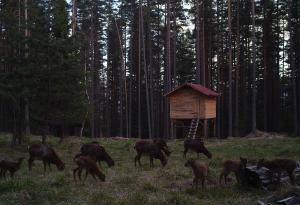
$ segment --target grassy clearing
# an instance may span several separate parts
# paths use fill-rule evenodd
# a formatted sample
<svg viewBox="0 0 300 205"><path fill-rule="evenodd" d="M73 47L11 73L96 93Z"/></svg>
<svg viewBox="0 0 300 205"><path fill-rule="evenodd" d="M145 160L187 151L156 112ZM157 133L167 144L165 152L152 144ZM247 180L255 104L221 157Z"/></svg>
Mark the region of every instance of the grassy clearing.
<svg viewBox="0 0 300 205"><path fill-rule="evenodd" d="M226 187L221 187L210 183L205 190L197 190L191 189L192 175L192 171L182 165L185 163L182 157L183 145L183 141L169 142L172 153L169 159L166 167L162 168L159 162L155 160L155 168L150 168L148 158L142 158L143 167L139 167L135 168L133 159L135 155L135 151L133 147L135 140L130 140L118 141L107 139L101 139L100 141L115 160L116 165L112 168L108 168L106 164L102 164L102 169L106 176L106 182L96 182L90 176L85 183L74 182L72 176L72 171L75 166L72 159L83 143L91 141L90 139L82 138L67 138L63 144L58 144L58 139L52 138L48 143L55 148L66 164L66 169L62 172L57 171L55 167L52 167L52 172L47 172L46 176L43 175L43 168L41 162L36 162L31 173L28 172L26 160L21 169L14 180L9 179L0 181L0 204L99 204L103 205L120 204L129 204L134 205L147 204L151 205L160 204L228 204L232 205L237 204L256 204L257 199L269 194L260 190L247 190L236 185L233 180L232 184ZM213 158L210 163L211 170L210 174L216 181L220 171L220 164L223 159L237 159L242 156L254 159L263 157L268 158L281 157L300 158L300 138L291 138L269 139L232 139L223 141L215 140L207 142L208 148L213 154ZM0 136L0 158L16 159L17 157L24 156L28 159L28 155L26 151L28 145L19 147L13 150L9 148L9 144L10 136L4 134ZM30 137L29 144L40 141L40 138L34 137ZM188 153L188 156L196 157L195 153ZM199 159L207 161L207 159L202 155ZM282 187L283 190L289 187Z"/></svg>

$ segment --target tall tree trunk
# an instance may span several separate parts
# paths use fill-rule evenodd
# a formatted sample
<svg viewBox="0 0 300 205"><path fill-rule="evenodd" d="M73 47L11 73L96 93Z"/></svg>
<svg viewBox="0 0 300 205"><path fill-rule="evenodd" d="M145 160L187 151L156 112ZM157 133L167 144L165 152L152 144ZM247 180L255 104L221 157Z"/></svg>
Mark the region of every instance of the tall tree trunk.
<svg viewBox="0 0 300 205"><path fill-rule="evenodd" d="M228 56L229 60L228 71L228 136L231 137L232 137L232 22L231 24L232 19L231 12L232 14L231 7L231 0L228 0L228 28L229 32L228 41Z"/></svg>
<svg viewBox="0 0 300 205"><path fill-rule="evenodd" d="M77 16L76 0L72 0L72 35L75 35L76 30Z"/></svg>
<svg viewBox="0 0 300 205"><path fill-rule="evenodd" d="M205 33L204 16L205 18L204 9L204 0L200 1L196 1L196 19L195 23L196 37L196 82L205 86L206 86L206 81L205 76L206 78L205 70L206 66L205 47Z"/></svg>
<svg viewBox="0 0 300 205"><path fill-rule="evenodd" d="M143 22L144 17L143 12L143 8L141 8L141 21L140 19L141 27L141 39L142 37L141 47L143 54L143 62L144 72L146 91L146 99L147 113L148 131L148 137L151 138L152 138L152 127L151 120L150 103L149 88L148 75L148 71L146 59L146 50L145 46L144 29L144 20Z"/></svg>
<svg viewBox="0 0 300 205"><path fill-rule="evenodd" d="M138 29L138 137L140 138L142 137L141 118L141 39L141 28L142 8L142 2L143 1L139 0L139 12Z"/></svg>
<svg viewBox="0 0 300 205"><path fill-rule="evenodd" d="M30 126L29 109L29 100L27 96L25 96L24 101L24 113L25 129L25 133L26 135L30 135ZM24 0L24 4L25 12L24 10L25 26L25 34L26 42L27 42L27 38L29 37L28 22L28 0ZM28 44L26 43L25 46L25 58L27 59L29 55L28 50Z"/></svg>
<svg viewBox="0 0 300 205"><path fill-rule="evenodd" d="M297 76L296 77L295 58L295 34L294 29L295 31L294 24L293 26L291 21L292 17L292 11L291 13L292 7L292 3L290 3L289 6L289 15L288 20L290 36L290 64L292 83L292 95L293 119L293 133L295 134L299 134L298 108L297 103L297 84L296 80Z"/></svg>
<svg viewBox="0 0 300 205"><path fill-rule="evenodd" d="M237 24L236 44L237 44L236 51L236 64L235 89L235 133L235 137L239 136L240 119L239 118L239 104L240 80L239 82L240 74L240 34L240 0L237 0Z"/></svg>
<svg viewBox="0 0 300 205"><path fill-rule="evenodd" d="M251 130L252 132L256 132L256 93L256 54L256 43L255 20L255 0L252 0L252 68L252 83L251 81L252 87L252 103L251 101L252 107L252 117Z"/></svg>

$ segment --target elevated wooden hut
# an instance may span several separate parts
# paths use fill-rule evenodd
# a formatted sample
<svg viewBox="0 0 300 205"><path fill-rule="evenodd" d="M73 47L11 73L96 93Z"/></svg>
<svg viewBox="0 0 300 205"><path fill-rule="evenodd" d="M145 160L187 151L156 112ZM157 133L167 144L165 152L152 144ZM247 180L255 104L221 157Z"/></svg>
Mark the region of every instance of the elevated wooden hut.
<svg viewBox="0 0 300 205"><path fill-rule="evenodd" d="M186 127L187 122L190 124L188 134L187 132L188 137L192 137L195 138L197 133L199 123L202 124L203 135L207 137L207 126L208 120L211 120L213 124L215 124L216 112L216 108L217 98L219 94L212 90L203 86L198 84L186 83L176 88L170 92L165 95L169 98L170 106L170 115L172 131L173 137L176 137L177 130L175 129L178 127Z"/></svg>

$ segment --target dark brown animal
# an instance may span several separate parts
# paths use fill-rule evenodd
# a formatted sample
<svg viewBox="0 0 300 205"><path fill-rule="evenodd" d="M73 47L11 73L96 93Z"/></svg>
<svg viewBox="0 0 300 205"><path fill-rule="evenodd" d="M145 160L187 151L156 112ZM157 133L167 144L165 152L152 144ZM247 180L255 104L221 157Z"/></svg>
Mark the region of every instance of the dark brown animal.
<svg viewBox="0 0 300 205"><path fill-rule="evenodd" d="M288 175L292 184L296 183L295 182L294 170L297 168L297 163L295 160L289 159L280 159L268 160L260 159L257 164L257 169L260 169L261 167L265 167L269 169L272 173L273 174L277 173L278 175L278 176L277 180L280 181L280 176L283 171L287 172Z"/></svg>
<svg viewBox="0 0 300 205"><path fill-rule="evenodd" d="M161 162L162 166L164 166L167 164L167 160L165 156L162 151L161 147L156 143L148 141L137 141L134 147L135 151L136 149L137 155L135 158L135 167L136 165L137 160L139 164L140 167L141 165L140 159L142 155L148 155L150 159L150 166L153 167L153 159L159 159Z"/></svg>
<svg viewBox="0 0 300 205"><path fill-rule="evenodd" d="M169 157L171 153L169 150L169 148L165 140L161 139L155 139L154 138L153 143L156 143L165 154Z"/></svg>
<svg viewBox="0 0 300 205"><path fill-rule="evenodd" d="M106 151L105 148L98 143L97 142L93 142L91 143L85 144L81 146L80 153L81 151L82 155L89 156L92 158L93 158L98 162L105 161L108 165L110 167L114 166L114 161Z"/></svg>
<svg viewBox="0 0 300 205"><path fill-rule="evenodd" d="M240 157L240 161L236 160L227 160L223 161L222 166L223 168L220 175L219 180L220 185L221 184L223 177L226 185L227 183L227 177L232 171L235 175L236 179L238 183L240 183L241 175L244 168L245 170L247 163L247 159Z"/></svg>
<svg viewBox="0 0 300 205"><path fill-rule="evenodd" d="M212 158L212 156L211 152L208 151L204 145L203 141L200 139L191 139L189 138L184 141L184 151L183 155L185 159L186 158L186 154L188 151L189 150L195 151L196 152L198 157L199 157L199 153L203 153L205 155L210 159Z"/></svg>
<svg viewBox="0 0 300 205"><path fill-rule="evenodd" d="M24 158L19 158L16 162L12 161L4 160L0 161L0 178L4 177L5 179L6 175L7 170L10 174L11 178L15 177L14 176L14 173L20 169L21 165L22 162Z"/></svg>
<svg viewBox="0 0 300 205"><path fill-rule="evenodd" d="M30 146L28 150L30 156L28 162L29 170L33 169L32 168L32 165L35 159L36 160L42 160L44 165L44 172L46 172L46 167L48 164L50 171L51 169L50 164L55 164L58 170L62 171L65 167L65 165L53 149L48 146L44 144L34 144Z"/></svg>
<svg viewBox="0 0 300 205"><path fill-rule="evenodd" d="M101 181L105 181L105 176L99 169L95 161L88 156L86 156L78 155L74 160L78 167L73 170L73 173L74 181L76 181L76 172L78 172L78 177L81 182L81 173L84 168L86 171L86 173L84 181L86 180L88 174L91 174L94 179L98 179L95 177L98 177Z"/></svg>
<svg viewBox="0 0 300 205"><path fill-rule="evenodd" d="M202 186L202 188L205 188L205 181L207 180L209 168L208 169L208 164L202 163L193 159L189 159L185 164L185 167L191 167L193 169L194 177L193 182L193 186L195 186L195 188L199 188L198 187L199 180L201 182Z"/></svg>

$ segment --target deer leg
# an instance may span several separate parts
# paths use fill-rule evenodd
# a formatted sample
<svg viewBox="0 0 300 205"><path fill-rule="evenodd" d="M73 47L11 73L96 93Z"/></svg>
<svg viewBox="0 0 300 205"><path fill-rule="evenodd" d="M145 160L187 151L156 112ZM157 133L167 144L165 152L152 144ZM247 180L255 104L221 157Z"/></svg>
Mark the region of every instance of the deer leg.
<svg viewBox="0 0 300 205"><path fill-rule="evenodd" d="M94 173L92 173L92 176L96 181L97 179Z"/></svg>
<svg viewBox="0 0 300 205"><path fill-rule="evenodd" d="M227 179L228 173L224 173L224 177L225 185L227 185Z"/></svg>
<svg viewBox="0 0 300 205"><path fill-rule="evenodd" d="M183 154L183 156L186 160L186 155L188 151L188 148L185 148Z"/></svg>
<svg viewBox="0 0 300 205"><path fill-rule="evenodd" d="M44 159L43 161L44 169L44 176L46 172L47 163Z"/></svg>
<svg viewBox="0 0 300 205"><path fill-rule="evenodd" d="M223 170L220 175L219 178L219 184L221 185L223 177L224 177L224 170Z"/></svg>
<svg viewBox="0 0 300 205"><path fill-rule="evenodd" d="M82 180L81 176L82 170L82 168L80 168L78 172L78 177L81 182Z"/></svg>
<svg viewBox="0 0 300 205"><path fill-rule="evenodd" d="M198 187L198 179L195 177L193 180L193 185L196 190Z"/></svg>
<svg viewBox="0 0 300 205"><path fill-rule="evenodd" d="M52 171L50 162L48 162L48 166L50 171Z"/></svg>
<svg viewBox="0 0 300 205"><path fill-rule="evenodd" d="M280 183L281 179L281 174L280 170L277 174L277 182Z"/></svg>
<svg viewBox="0 0 300 205"><path fill-rule="evenodd" d="M86 170L85 175L84 181L86 181L88 174L88 170Z"/></svg>
<svg viewBox="0 0 300 205"><path fill-rule="evenodd" d="M154 157L150 156L150 167L153 167L154 166L153 162L153 158Z"/></svg>
<svg viewBox="0 0 300 205"><path fill-rule="evenodd" d="M136 167L136 163L138 159L138 154L135 158L134 163L135 163L135 167Z"/></svg>
<svg viewBox="0 0 300 205"><path fill-rule="evenodd" d="M28 160L28 166L30 172L32 170L32 166L34 159L31 155L30 158Z"/></svg>
<svg viewBox="0 0 300 205"><path fill-rule="evenodd" d="M288 174L292 185L295 185L295 177L293 171L289 171Z"/></svg>
<svg viewBox="0 0 300 205"><path fill-rule="evenodd" d="M202 180L202 188L205 188L205 177L203 177Z"/></svg>
<svg viewBox="0 0 300 205"><path fill-rule="evenodd" d="M76 172L78 171L79 167L78 167L74 169L73 170L73 176L75 183L76 181Z"/></svg>
<svg viewBox="0 0 300 205"><path fill-rule="evenodd" d="M14 172L12 171L10 171L10 177L13 178L14 178Z"/></svg>
<svg viewBox="0 0 300 205"><path fill-rule="evenodd" d="M141 155L139 152L135 158L135 167L136 165L136 161L138 161L140 168L142 166L140 161Z"/></svg>
<svg viewBox="0 0 300 205"><path fill-rule="evenodd" d="M238 174L239 173L235 172L234 171L235 175L238 185L240 183L240 179Z"/></svg>

